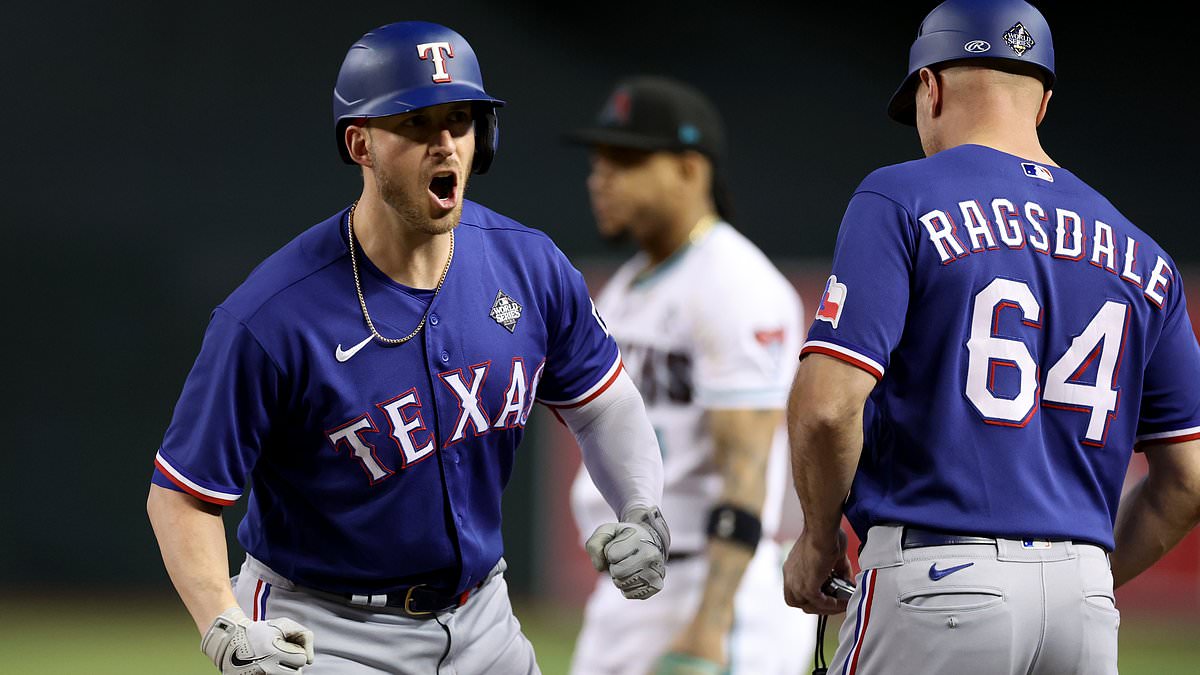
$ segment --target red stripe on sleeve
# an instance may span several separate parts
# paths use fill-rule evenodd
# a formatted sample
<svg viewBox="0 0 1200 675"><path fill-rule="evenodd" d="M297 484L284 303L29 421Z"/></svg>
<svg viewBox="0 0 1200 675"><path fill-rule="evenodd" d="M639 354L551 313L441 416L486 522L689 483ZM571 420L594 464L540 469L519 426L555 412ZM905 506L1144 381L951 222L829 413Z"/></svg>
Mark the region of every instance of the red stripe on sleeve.
<svg viewBox="0 0 1200 675"><path fill-rule="evenodd" d="M801 356L811 353L818 353L832 357L855 366L865 371L870 374L878 380L882 379L883 373L873 366L851 356L834 350L819 346L806 346L801 351Z"/></svg>
<svg viewBox="0 0 1200 675"><path fill-rule="evenodd" d="M233 500L226 500L214 497L201 493L189 486L179 480L156 459L155 464L156 468L161 474L184 492L193 496L203 501L223 506L230 506L236 502Z"/></svg>
<svg viewBox="0 0 1200 675"><path fill-rule="evenodd" d="M545 404L552 409L556 408L563 409L576 408L585 405L598 397L611 387L623 370L623 362L620 362L614 372L602 386L584 399L574 403L563 405L557 405Z"/></svg>
<svg viewBox="0 0 1200 675"><path fill-rule="evenodd" d="M1150 439L1141 441L1135 444L1135 451L1141 451L1145 446L1158 445L1167 445L1180 443L1200 439L1200 432L1189 434L1179 436Z"/></svg>

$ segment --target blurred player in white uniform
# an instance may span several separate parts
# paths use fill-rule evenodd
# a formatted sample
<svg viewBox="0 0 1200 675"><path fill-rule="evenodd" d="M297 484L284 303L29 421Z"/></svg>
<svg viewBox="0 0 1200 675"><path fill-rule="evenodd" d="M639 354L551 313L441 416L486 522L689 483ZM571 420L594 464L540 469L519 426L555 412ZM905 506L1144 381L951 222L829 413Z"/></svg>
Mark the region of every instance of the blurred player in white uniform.
<svg viewBox="0 0 1200 675"><path fill-rule="evenodd" d="M801 339L801 302L791 285L758 248L726 222L728 203L719 173L724 147L722 124L714 106L693 88L665 78L637 77L618 84L593 127L570 134L570 140L590 146L592 162L588 185L598 226L605 237L631 236L642 250L616 272L597 300L598 309L621 348L625 366L640 389L662 450L665 475L663 511L672 523L673 544L664 591L634 608L598 576L571 664L574 675L666 673L721 673L765 675L804 672L809 665L816 619L786 606L782 596L781 520L788 511L789 536L797 536L802 518L790 490L783 413ZM580 533L588 533L612 514L582 467L572 488L572 507Z"/></svg>

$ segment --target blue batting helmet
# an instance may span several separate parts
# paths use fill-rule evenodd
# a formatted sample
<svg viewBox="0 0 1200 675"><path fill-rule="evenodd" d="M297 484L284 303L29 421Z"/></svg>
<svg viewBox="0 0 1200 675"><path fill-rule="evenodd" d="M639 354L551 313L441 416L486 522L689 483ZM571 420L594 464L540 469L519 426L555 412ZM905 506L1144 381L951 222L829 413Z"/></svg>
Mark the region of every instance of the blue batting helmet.
<svg viewBox="0 0 1200 675"><path fill-rule="evenodd" d="M343 161L352 164L344 138L345 127L356 119L388 116L446 103L467 101L476 103L476 150L472 170L483 174L491 164L498 146L498 127L495 109L505 103L488 94L483 88L481 71L475 53L467 41L455 31L434 23L410 21L389 24L370 31L351 46L340 68L333 95L334 124L338 148Z"/></svg>
<svg viewBox="0 0 1200 675"><path fill-rule="evenodd" d="M994 66L1003 70L1007 64L1020 63L1033 65L1047 89L1051 89L1055 81L1053 44L1049 25L1038 10L1023 0L945 0L926 16L910 49L908 74L893 96L887 109L891 119L910 125L915 125L914 96L921 68L963 59L996 59Z"/></svg>

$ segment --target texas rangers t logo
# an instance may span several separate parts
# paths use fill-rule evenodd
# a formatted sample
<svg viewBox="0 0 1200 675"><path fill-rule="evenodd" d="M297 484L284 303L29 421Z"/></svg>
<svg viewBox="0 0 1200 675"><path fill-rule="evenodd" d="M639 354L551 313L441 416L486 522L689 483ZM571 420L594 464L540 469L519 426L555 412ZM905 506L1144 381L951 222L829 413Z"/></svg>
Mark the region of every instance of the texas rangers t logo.
<svg viewBox="0 0 1200 675"><path fill-rule="evenodd" d="M814 319L831 323L836 330L845 304L847 289L845 285L838 282L836 275L831 275L828 280Z"/></svg>
<svg viewBox="0 0 1200 675"><path fill-rule="evenodd" d="M432 76L432 82L441 83L451 82L452 79L445 66L445 58L454 58L453 47L447 42L436 42L432 43L423 43L416 46L420 60L428 60L432 57L435 67L435 71Z"/></svg>

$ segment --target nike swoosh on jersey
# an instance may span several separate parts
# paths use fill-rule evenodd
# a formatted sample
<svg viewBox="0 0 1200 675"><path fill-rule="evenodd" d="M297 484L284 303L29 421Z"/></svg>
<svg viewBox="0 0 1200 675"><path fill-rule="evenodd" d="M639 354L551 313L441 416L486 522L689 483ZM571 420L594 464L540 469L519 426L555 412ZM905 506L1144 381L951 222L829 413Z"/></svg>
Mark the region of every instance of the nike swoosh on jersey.
<svg viewBox="0 0 1200 675"><path fill-rule="evenodd" d="M335 353L335 357L338 362L346 362L370 342L373 338L373 336L368 336L367 338L347 350L343 349L340 343L337 346Z"/></svg>
<svg viewBox="0 0 1200 675"><path fill-rule="evenodd" d="M936 563L931 564L928 575L931 580L936 581L956 572L967 568L974 565L976 563L971 562L939 570Z"/></svg>

